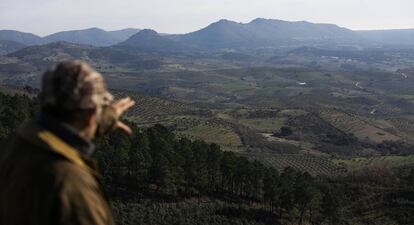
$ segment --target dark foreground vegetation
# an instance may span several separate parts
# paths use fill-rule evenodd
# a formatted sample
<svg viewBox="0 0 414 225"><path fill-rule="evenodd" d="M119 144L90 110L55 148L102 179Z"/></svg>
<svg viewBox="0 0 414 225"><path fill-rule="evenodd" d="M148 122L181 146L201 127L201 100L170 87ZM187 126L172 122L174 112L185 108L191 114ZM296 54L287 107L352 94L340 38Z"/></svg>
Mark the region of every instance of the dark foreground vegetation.
<svg viewBox="0 0 414 225"><path fill-rule="evenodd" d="M314 177L305 172L300 172L287 168L281 171L268 167L257 161L249 161L235 153L222 151L218 145L183 138L179 139L165 127L158 125L144 129L139 128L132 124L134 135L130 137L117 133L96 139L97 150L96 156L104 178L105 188L111 200L114 213L118 224L338 224L414 224L414 168L389 169L381 167L350 175L336 178ZM18 95L13 96L0 94L0 140L4 141L19 124L35 116L36 101L24 96Z"/></svg>

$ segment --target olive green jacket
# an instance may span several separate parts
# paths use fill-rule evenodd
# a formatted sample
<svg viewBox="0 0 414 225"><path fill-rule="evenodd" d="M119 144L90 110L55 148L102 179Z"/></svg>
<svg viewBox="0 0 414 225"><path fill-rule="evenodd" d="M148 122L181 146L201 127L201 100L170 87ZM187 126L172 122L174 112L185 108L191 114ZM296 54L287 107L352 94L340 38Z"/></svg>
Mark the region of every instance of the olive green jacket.
<svg viewBox="0 0 414 225"><path fill-rule="evenodd" d="M30 125L20 131L4 146L0 146L0 225L7 225L78 225L113 225L113 219L106 200L102 192L94 161L87 156L80 153L55 135L34 125Z"/></svg>

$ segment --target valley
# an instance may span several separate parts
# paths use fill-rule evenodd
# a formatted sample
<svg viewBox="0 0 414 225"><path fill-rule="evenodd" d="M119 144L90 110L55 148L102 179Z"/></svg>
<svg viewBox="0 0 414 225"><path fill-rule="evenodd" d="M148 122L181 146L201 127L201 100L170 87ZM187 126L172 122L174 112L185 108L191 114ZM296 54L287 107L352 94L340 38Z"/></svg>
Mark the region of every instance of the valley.
<svg viewBox="0 0 414 225"><path fill-rule="evenodd" d="M411 45L391 47L389 38L384 45L379 38L379 34L356 32L332 25L259 19L241 25L224 19L195 32L181 35L161 35L152 30L128 29L110 32L95 28L83 30L60 32L43 38L11 31L1 31L0 39L10 37L29 46L18 45L5 41L6 53L0 56L0 81L2 85L39 87L41 73L61 60L79 59L89 63L101 72L118 97L131 96L137 103L136 107L126 115L128 119L142 127L149 127L159 123L166 126L178 136L219 144L224 149L258 160L274 158L280 170L289 165L308 172L326 164L332 169L320 169L325 176L330 171L347 171L348 163L338 164L337 160L351 160L357 157L375 157L393 155L410 155L414 153L414 124L413 78L414 50ZM304 34L307 38L293 39ZM328 36L320 37L325 31ZM320 160L325 163L311 163ZM376 41L366 41L370 37ZM95 39L96 34L103 38ZM287 30L282 36L281 30Z"/></svg>

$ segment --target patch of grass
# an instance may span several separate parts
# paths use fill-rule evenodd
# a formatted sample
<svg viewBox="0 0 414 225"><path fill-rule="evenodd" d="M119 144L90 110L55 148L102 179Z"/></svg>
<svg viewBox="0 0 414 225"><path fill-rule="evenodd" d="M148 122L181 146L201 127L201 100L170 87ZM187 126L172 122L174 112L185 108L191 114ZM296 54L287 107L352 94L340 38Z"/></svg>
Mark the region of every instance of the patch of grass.
<svg viewBox="0 0 414 225"><path fill-rule="evenodd" d="M277 117L278 118L261 118L243 119L239 120L240 123L251 128L256 129L262 132L273 132L279 130L282 125L283 127L284 121L285 123L285 118L281 118Z"/></svg>
<svg viewBox="0 0 414 225"><path fill-rule="evenodd" d="M184 131L180 131L179 134L183 135L191 139L200 139L212 143L216 143L220 145L227 146L233 146L237 147L242 145L241 139L232 129L222 126L214 124L202 123L189 128Z"/></svg>
<svg viewBox="0 0 414 225"><path fill-rule="evenodd" d="M355 158L348 160L342 160L338 159L332 160L333 163L337 165L345 166L348 170L360 170L365 168L381 166L382 167L398 167L410 165L414 165L414 155L410 155L408 156L385 156L369 157L365 157Z"/></svg>

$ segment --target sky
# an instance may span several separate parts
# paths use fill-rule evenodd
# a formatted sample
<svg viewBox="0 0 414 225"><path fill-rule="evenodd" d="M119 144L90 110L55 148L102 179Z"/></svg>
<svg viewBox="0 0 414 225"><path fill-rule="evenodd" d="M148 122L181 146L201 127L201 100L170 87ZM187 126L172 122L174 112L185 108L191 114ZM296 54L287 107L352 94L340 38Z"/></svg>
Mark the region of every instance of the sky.
<svg viewBox="0 0 414 225"><path fill-rule="evenodd" d="M177 34L195 31L221 19L226 19L246 23L256 18L280 19L290 21L306 21L318 23L331 23L354 30L414 28L414 0L203 0L152 0L146 1L138 0L42 0L0 0L0 29L10 29L33 33L42 36L59 31L81 29L97 27L107 30L114 30L126 28L150 28L162 33L172 33Z"/></svg>

